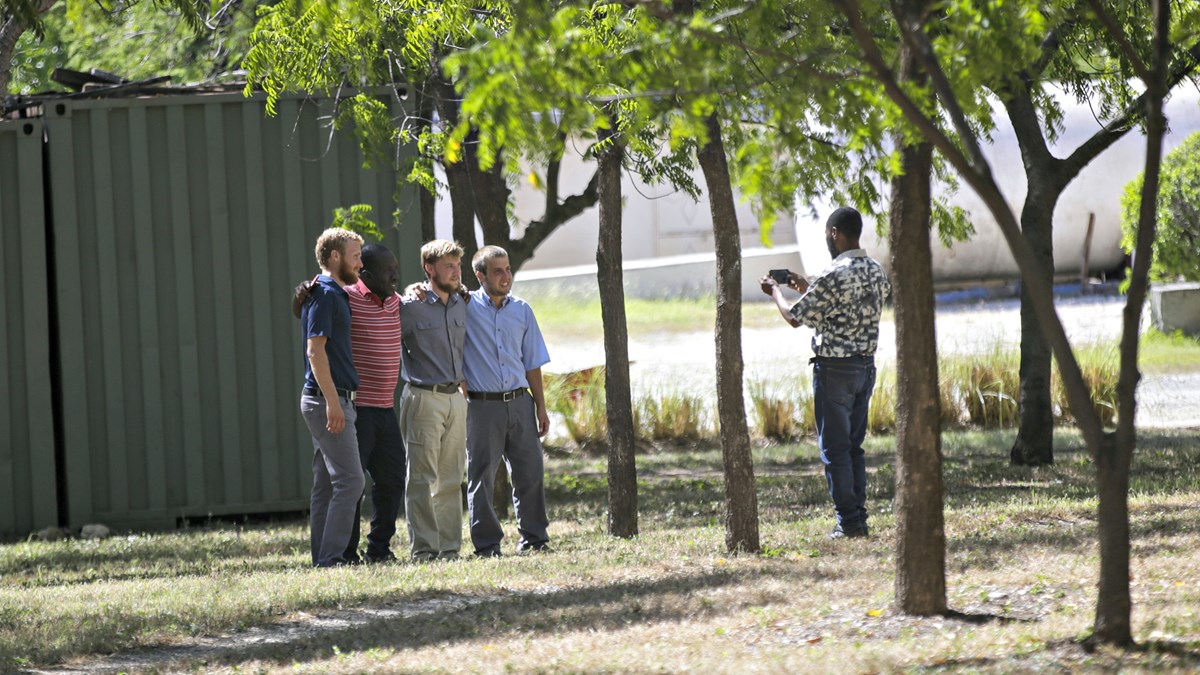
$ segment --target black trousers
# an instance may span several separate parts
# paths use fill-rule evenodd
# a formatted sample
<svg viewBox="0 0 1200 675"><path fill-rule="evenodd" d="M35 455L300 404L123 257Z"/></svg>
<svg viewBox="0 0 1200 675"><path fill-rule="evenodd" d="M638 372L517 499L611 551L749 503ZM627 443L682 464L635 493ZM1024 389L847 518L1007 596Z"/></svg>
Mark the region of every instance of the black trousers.
<svg viewBox="0 0 1200 675"><path fill-rule="evenodd" d="M394 408L357 407L356 431L361 463L371 482L372 513L366 555L370 558L382 558L391 553L390 543L397 530L396 523L403 506L406 470L406 453ZM360 495L359 506L356 510L350 541L345 556L348 560L357 559L359 542L362 499Z"/></svg>

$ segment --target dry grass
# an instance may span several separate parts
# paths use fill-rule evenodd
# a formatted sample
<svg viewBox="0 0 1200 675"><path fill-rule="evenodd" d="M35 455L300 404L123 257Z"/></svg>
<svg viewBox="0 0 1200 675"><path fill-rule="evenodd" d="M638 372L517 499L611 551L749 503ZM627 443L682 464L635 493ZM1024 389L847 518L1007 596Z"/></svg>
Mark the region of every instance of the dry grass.
<svg viewBox="0 0 1200 675"><path fill-rule="evenodd" d="M622 541L605 536L603 460L573 465L552 461L547 487L557 554L546 556L321 571L305 568L305 532L299 525L6 546L0 554L0 670L71 660L83 671L104 670L103 654L145 647L113 670L249 672L886 672L940 670L975 672L1196 670L1200 665L1200 496L1200 431L1143 433L1131 489L1135 631L1146 650L1085 652L1074 643L1092 623L1097 565L1091 471L1077 434L1058 433L1059 464L1032 470L1007 466L1007 433L963 432L945 436L949 605L968 617L904 617L891 610L894 540L889 439L874 438L869 451L874 538L865 541L829 542L830 510L812 443L756 449L764 553L757 556L724 555L718 451L709 449L641 458L641 537ZM282 622L296 630L275 643L249 627ZM210 650L197 649L196 636L230 636Z"/></svg>

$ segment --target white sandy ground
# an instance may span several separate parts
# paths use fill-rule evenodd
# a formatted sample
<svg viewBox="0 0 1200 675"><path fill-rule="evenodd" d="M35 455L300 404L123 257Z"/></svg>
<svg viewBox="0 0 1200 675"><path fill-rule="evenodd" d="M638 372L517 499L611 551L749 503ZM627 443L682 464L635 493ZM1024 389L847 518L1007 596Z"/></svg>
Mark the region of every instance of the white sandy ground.
<svg viewBox="0 0 1200 675"><path fill-rule="evenodd" d="M667 333L630 339L631 378L635 391L659 391L715 392L715 350L712 332ZM1020 336L1019 300L1012 299L937 308L937 337L940 354L988 353L998 346L1018 348ZM792 329L780 319L777 327L744 329L742 335L746 381L781 382L807 369L812 334L809 328ZM1139 388L1138 426L1163 428L1200 426L1200 373L1145 376ZM1120 337L1124 296L1085 296L1058 299L1056 305L1073 347L1099 342L1113 343ZM602 340L558 339L546 334L552 361L547 371L564 372L604 364ZM896 360L895 325L888 319L881 324L877 362L882 365ZM1142 326L1148 325L1148 316L1143 318Z"/></svg>

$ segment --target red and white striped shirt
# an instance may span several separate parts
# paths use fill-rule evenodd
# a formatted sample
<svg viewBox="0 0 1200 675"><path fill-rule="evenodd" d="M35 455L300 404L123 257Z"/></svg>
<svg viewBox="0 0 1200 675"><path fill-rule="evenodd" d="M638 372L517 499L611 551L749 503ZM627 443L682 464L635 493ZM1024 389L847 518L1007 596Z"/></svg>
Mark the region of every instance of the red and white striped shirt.
<svg viewBox="0 0 1200 675"><path fill-rule="evenodd" d="M360 279L355 285L344 287L350 299L351 317L350 335L353 361L360 380L354 405L361 407L392 408L394 403L394 396L398 381L401 357L400 297L394 293L384 301L367 288Z"/></svg>

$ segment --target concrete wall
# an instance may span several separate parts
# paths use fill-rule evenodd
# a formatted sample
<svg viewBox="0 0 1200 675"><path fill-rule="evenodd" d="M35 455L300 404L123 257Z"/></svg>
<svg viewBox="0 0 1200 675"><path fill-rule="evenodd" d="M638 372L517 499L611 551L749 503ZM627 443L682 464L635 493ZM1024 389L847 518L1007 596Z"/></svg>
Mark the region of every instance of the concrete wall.
<svg viewBox="0 0 1200 675"><path fill-rule="evenodd" d="M1155 285L1150 290L1150 306L1153 325L1164 332L1173 332L1179 329L1189 336L1200 337L1200 283L1179 283L1177 284Z"/></svg>

